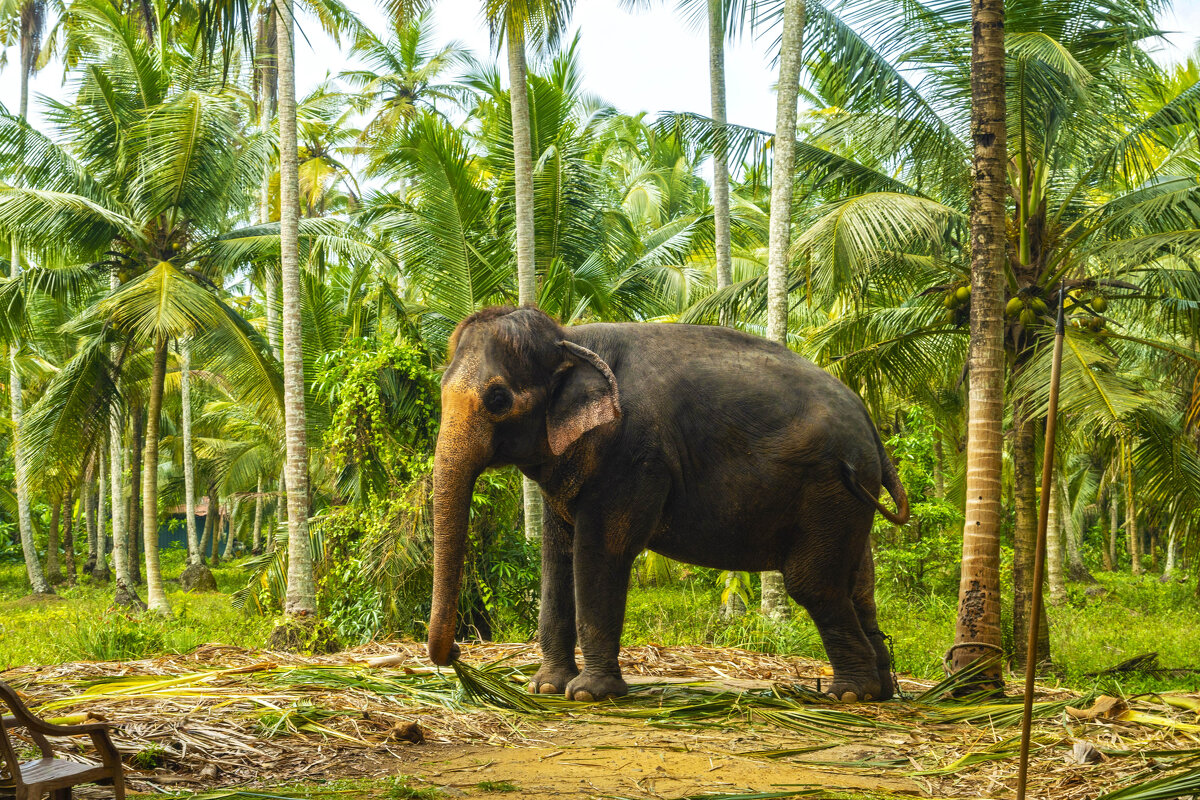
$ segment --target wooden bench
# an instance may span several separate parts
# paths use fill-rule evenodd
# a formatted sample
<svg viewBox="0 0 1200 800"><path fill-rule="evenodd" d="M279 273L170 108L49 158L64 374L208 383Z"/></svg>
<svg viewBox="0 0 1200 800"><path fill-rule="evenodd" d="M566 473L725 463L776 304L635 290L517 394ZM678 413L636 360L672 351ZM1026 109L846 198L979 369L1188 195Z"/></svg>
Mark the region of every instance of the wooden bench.
<svg viewBox="0 0 1200 800"><path fill-rule="evenodd" d="M124 774L120 755L109 737L107 725L100 723L68 726L52 725L37 718L29 711L11 687L0 681L0 704L8 707L13 715L0 717L0 797L11 796L16 800L39 800L48 793L55 800L70 800L72 786L84 783L111 783L116 800L125 800ZM46 737L68 737L88 734L103 762L99 765L91 765L55 758ZM23 763L19 762L7 730L16 727L24 727L41 752L43 758Z"/></svg>

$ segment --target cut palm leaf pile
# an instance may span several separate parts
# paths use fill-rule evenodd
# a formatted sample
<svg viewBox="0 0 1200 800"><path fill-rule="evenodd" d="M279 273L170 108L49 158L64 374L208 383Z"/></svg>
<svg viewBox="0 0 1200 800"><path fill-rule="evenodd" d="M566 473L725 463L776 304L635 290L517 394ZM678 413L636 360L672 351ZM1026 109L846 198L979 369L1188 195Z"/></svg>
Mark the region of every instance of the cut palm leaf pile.
<svg viewBox="0 0 1200 800"><path fill-rule="evenodd" d="M908 701L840 706L802 688L822 674L823 663L727 649L638 647L622 650L622 664L633 693L616 701L583 703L525 692L539 655L532 645L465 645L463 659L451 671L430 668L420 644L377 643L330 656L308 657L210 645L189 654L132 662L79 663L13 669L0 676L23 692L38 714L61 719L99 718L113 723L137 791L272 786L290 782L394 775L472 747L571 747L576 735L604 727L636 745L651 736L658 746L678 746L715 757L804 764L825 775L884 775L911 780L929 797L1002 797L1010 794L1015 779L1021 704L1019 698L951 700L944 693L950 685L902 679ZM1196 793L1200 746L1200 697L1182 694L1113 698L1042 688L1036 698L1030 796L1064 798L1166 798ZM1074 764L1070 756L1077 741L1088 742L1101 755L1102 763Z"/></svg>

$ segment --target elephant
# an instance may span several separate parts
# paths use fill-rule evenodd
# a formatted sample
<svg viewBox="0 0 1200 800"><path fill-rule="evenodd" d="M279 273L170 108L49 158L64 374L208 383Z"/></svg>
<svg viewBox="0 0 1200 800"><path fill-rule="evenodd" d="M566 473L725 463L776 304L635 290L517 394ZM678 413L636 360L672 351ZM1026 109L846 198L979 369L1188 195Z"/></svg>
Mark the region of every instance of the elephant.
<svg viewBox="0 0 1200 800"><path fill-rule="evenodd" d="M887 647L877 624L870 533L876 510L898 525L909 519L907 494L861 399L836 378L782 345L725 327L662 323L597 323L564 327L534 307L493 307L464 318L451 335L441 387L442 412L433 472L434 578L427 655L445 667L460 656L454 640L473 485L485 468L512 464L540 486L545 508L541 555L541 601L537 635L544 659L529 689L589 702L628 693L617 661L634 558L645 548L690 564L729 570L782 572L787 591L814 619L834 672L829 694L844 702L890 699L894 690ZM878 501L885 487L898 507L893 513ZM582 672L574 660L577 642L583 654Z"/></svg>

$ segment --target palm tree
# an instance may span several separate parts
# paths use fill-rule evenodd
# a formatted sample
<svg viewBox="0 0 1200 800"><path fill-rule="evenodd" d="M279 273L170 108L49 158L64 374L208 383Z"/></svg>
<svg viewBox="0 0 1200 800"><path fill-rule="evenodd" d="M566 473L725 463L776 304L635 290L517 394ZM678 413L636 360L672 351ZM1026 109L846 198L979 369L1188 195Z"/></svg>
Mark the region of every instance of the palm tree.
<svg viewBox="0 0 1200 800"><path fill-rule="evenodd" d="M507 56L514 159L515 243L518 286L518 305L537 305L533 181L533 159L527 78L526 49L529 39L548 48L556 43L570 16L575 0L535 0L531 3L512 0L485 0L485 15L491 27L494 43L504 39ZM541 539L542 507L540 491L533 481L523 478L523 488L526 536L531 539Z"/></svg>
<svg viewBox="0 0 1200 800"><path fill-rule="evenodd" d="M794 189L794 155L799 84L805 15L805 0L786 0L784 5L779 60L779 79L777 83L777 110L773 149L769 238L766 337L787 346L788 291L792 214L792 197ZM789 609L787 593L782 574L775 572L762 573L762 612L774 618L786 617Z"/></svg>
<svg viewBox="0 0 1200 800"><path fill-rule="evenodd" d="M289 546L288 585L285 614L293 618L316 615L316 588L308 532L309 496L304 371L302 344L298 228L300 215L294 53L294 0L281 0L276 24L279 40L280 233L280 259L282 298L282 333L285 427L287 446L286 478Z"/></svg>
<svg viewBox="0 0 1200 800"><path fill-rule="evenodd" d="M372 110L370 118L362 133L362 143L377 142L405 131L420 109L427 108L437 111L439 104L457 104L464 96L462 88L442 81L449 70L470 63L469 54L455 41L436 49L432 44L432 17L427 11L412 18L394 15L389 38L383 39L367 29L362 30L354 44L355 55L365 64L365 69L343 71L339 76L356 89ZM370 155L386 157L387 147L373 146ZM368 175L378 168L376 163L368 167Z"/></svg>
<svg viewBox="0 0 1200 800"><path fill-rule="evenodd" d="M14 341L9 344L10 368L9 375L10 409L14 435L14 466L20 536L29 580L34 594L54 594L53 589L43 573L36 551L33 536L25 444L21 435L21 422L23 409L21 377L17 365L16 353L20 342ZM0 18L16 17L18 22L20 55L18 64L20 85L19 118L22 124L27 120L29 80L34 70L45 25L46 3L42 0L23 0L19 3L7 2L0 6ZM22 255L19 239L11 235L10 279L20 277Z"/></svg>
<svg viewBox="0 0 1200 800"><path fill-rule="evenodd" d="M230 209L244 206L261 173L266 142L246 134L238 94L213 74L205 92L205 76L195 57L180 50L163 59L159 41L146 41L139 28L104 1L75 7L88 37L122 46L97 47L84 57L77 104L57 107L56 121L68 147L30 130L14 136L15 125L0 119L0 159L19 156L22 141L28 170L39 177L39 188L0 188L0 230L20 237L70 273L81 261L108 269L116 287L72 322L89 334L79 351L52 381L26 419L33 459L46 468L56 464L64 474L75 474L102 443L107 428L118 445L125 431L114 423L118 379L126 399L148 411L143 452L134 452L131 462L142 461L146 469L135 477L130 506L141 508L151 606L167 610L157 560L158 431L170 338L202 335L197 342L222 341L224 354L209 362L210 369L237 363L249 366L264 383L266 403L273 402L272 371L247 324L221 300L214 273L204 273L207 238L228 224ZM114 510L124 505L119 488L119 447L112 474ZM117 97L120 114L104 113L104 124L96 124L96 110ZM128 566L119 534L114 547L119 569ZM156 37L172 36L170 19L156 26ZM186 89L174 82L187 75Z"/></svg>
<svg viewBox="0 0 1200 800"><path fill-rule="evenodd" d="M186 519L186 532L189 566L199 564L202 559L196 521L195 507L194 452L192 437L191 376L190 344L186 339L178 343L180 370L181 416L181 426L183 453L182 458L183 464Z"/></svg>

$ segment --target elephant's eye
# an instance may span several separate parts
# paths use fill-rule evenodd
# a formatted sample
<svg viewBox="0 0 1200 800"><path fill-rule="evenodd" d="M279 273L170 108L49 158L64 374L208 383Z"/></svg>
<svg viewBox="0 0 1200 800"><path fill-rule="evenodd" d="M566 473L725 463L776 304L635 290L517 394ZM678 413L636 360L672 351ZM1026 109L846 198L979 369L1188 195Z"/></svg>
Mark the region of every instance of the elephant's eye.
<svg viewBox="0 0 1200 800"><path fill-rule="evenodd" d="M505 386L495 385L486 390L483 402L486 408L490 413L498 415L507 411L512 407L513 401L512 393Z"/></svg>

